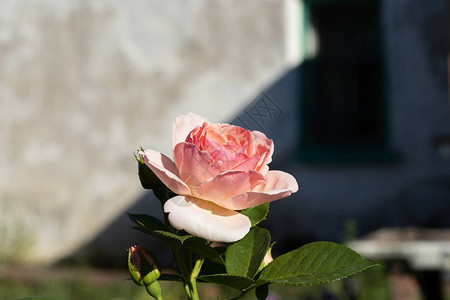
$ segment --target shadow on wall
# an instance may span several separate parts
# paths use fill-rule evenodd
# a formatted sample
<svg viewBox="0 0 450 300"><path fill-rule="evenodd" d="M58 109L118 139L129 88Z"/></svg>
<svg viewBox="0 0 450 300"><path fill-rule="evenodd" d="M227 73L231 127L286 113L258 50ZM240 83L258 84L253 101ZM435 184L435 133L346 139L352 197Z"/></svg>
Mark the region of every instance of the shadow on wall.
<svg viewBox="0 0 450 300"><path fill-rule="evenodd" d="M127 261L127 248L137 243L146 247L156 254L158 261L163 268L171 267L169 264L171 260L171 253L165 244L154 238L148 235L133 229L134 224L129 219L127 213L142 214L148 214L156 217L163 221L163 217L160 202L151 191L145 191L139 199L109 224L92 240L64 259L57 263L62 264L77 264L110 268L125 268Z"/></svg>
<svg viewBox="0 0 450 300"><path fill-rule="evenodd" d="M140 232L132 228L133 224L125 213L135 213L148 214L163 220L162 211L159 200L154 196L152 191L145 191L139 199L108 225L96 237L59 263L64 264L76 263L87 264L102 267L123 267L126 263L126 249L135 243L139 243L154 252L162 267L170 267L171 253L165 244L150 236ZM285 156L287 152L292 151L291 147L295 144L297 131L296 114L297 93L296 88L298 81L299 68L294 68L279 79L264 93L260 94L239 116L230 123L242 126L247 129L263 131L271 138L275 137L276 149L273 160L277 160Z"/></svg>

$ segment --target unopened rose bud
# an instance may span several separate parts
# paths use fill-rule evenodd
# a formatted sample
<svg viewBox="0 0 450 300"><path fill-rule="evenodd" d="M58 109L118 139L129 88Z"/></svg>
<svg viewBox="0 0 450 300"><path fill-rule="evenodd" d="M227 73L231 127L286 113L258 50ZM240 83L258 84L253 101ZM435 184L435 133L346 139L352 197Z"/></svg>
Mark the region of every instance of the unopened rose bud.
<svg viewBox="0 0 450 300"><path fill-rule="evenodd" d="M132 278L135 283L139 285L148 285L152 283L159 278L161 274L159 270L156 262L149 251L143 247L138 245L134 245L128 249L128 261L129 271Z"/></svg>
<svg viewBox="0 0 450 300"><path fill-rule="evenodd" d="M267 252L265 256L263 262L265 267L266 266L269 264L269 263L273 261L273 259L271 255L271 247Z"/></svg>
<svg viewBox="0 0 450 300"><path fill-rule="evenodd" d="M271 249L273 248L269 248L265 255L265 256L258 269L258 273L259 272L264 268L270 263L274 260L273 259L271 255Z"/></svg>
<svg viewBox="0 0 450 300"><path fill-rule="evenodd" d="M161 274L159 270L156 262L149 250L139 245L135 245L128 249L128 265L130 274L133 281L138 285L145 286L148 293L156 299L158 300L162 299L161 294L161 288L157 280Z"/></svg>

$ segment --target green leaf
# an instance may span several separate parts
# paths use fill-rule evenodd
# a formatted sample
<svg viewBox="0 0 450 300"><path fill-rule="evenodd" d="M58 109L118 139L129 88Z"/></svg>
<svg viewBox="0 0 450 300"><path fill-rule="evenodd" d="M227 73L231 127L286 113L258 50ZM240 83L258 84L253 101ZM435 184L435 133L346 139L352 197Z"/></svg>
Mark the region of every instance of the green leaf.
<svg viewBox="0 0 450 300"><path fill-rule="evenodd" d="M154 231L164 230L165 228L164 224L161 221L154 217L149 215L143 214L134 214L128 213L130 220L149 233L153 235L154 235Z"/></svg>
<svg viewBox="0 0 450 300"><path fill-rule="evenodd" d="M212 275L204 275L197 277L200 280L206 282L219 284L228 286L239 290L243 290L255 283L254 282L253 280L247 277L237 276L238 275L222 274L216 274Z"/></svg>
<svg viewBox="0 0 450 300"><path fill-rule="evenodd" d="M357 253L350 249L342 245L329 242L314 242L282 255L271 262L268 266L264 268L260 274L259 280L280 284L309 285L338 280L377 265L363 258Z"/></svg>
<svg viewBox="0 0 450 300"><path fill-rule="evenodd" d="M242 210L240 213L246 215L250 219L252 227L256 225L265 219L268 213L269 209L269 203L265 203L258 206L253 207Z"/></svg>
<svg viewBox="0 0 450 300"><path fill-rule="evenodd" d="M194 236L193 235L189 235L179 236L173 233L162 230L155 230L153 233L155 237L161 240L167 244L172 248L175 248L182 245L184 241L190 238L194 238Z"/></svg>
<svg viewBox="0 0 450 300"><path fill-rule="evenodd" d="M195 253L212 261L219 264L225 264L222 258L218 252L207 244L206 240L196 237L192 235L179 236L175 234L166 231L158 230L153 232L154 236L168 244L172 248L174 249L181 246L190 250Z"/></svg>
<svg viewBox="0 0 450 300"><path fill-rule="evenodd" d="M209 259L206 259L203 264L200 273L200 275L205 275L222 274L226 274L225 264L224 262L220 264L213 262ZM218 249L213 249L216 250Z"/></svg>
<svg viewBox="0 0 450 300"><path fill-rule="evenodd" d="M206 240L195 237L184 241L183 246L195 253L201 256L206 258L215 263L224 265L225 263L223 259L217 251L213 248L206 244Z"/></svg>
<svg viewBox="0 0 450 300"><path fill-rule="evenodd" d="M244 238L229 246L225 254L225 263L226 269L229 274L253 278L262 262L270 244L270 235L268 231L262 228L254 227L250 231Z"/></svg>

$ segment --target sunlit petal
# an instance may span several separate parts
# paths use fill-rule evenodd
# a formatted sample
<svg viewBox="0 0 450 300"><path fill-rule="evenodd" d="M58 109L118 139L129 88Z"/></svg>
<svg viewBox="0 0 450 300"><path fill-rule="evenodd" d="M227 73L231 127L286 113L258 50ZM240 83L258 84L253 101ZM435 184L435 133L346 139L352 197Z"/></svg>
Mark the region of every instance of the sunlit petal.
<svg viewBox="0 0 450 300"><path fill-rule="evenodd" d="M197 115L193 113L189 113L177 117L175 122L173 125L173 147L179 143L185 141L188 135L195 127L200 126L205 122L207 122L207 120L201 116Z"/></svg>
<svg viewBox="0 0 450 300"><path fill-rule="evenodd" d="M218 242L234 242L244 237L249 232L251 225L249 218L237 212L220 207L211 202L183 196L177 196L168 200L164 206L164 211L169 214L169 221L176 229L183 230L191 234L205 239L209 241Z"/></svg>
<svg viewBox="0 0 450 300"><path fill-rule="evenodd" d="M255 206L287 197L293 193L298 191L298 185L296 179L290 174L280 171L268 171L265 177L266 185L259 185L252 191L246 192L223 201L221 205L230 209L239 210Z"/></svg>
<svg viewBox="0 0 450 300"><path fill-rule="evenodd" d="M169 189L178 194L187 195L191 194L189 187L179 178L178 171L173 161L163 154L153 150L147 148L147 150L139 152L143 159L145 163L155 174Z"/></svg>

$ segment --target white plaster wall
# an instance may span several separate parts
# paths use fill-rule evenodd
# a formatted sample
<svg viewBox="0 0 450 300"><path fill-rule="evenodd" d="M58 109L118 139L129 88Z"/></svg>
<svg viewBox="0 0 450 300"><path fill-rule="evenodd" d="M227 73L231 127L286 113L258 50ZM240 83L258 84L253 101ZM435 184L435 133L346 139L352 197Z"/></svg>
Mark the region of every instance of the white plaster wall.
<svg viewBox="0 0 450 300"><path fill-rule="evenodd" d="M162 0L100 1L1 0L0 21L0 148L0 258L37 263L49 263L67 254L91 238L138 197L142 191L137 178L133 153L140 145L170 154L171 126L175 116L190 111L203 115L212 121L229 121L256 95L292 63L292 52L285 49L293 45L285 40L284 0L227 0Z"/></svg>

